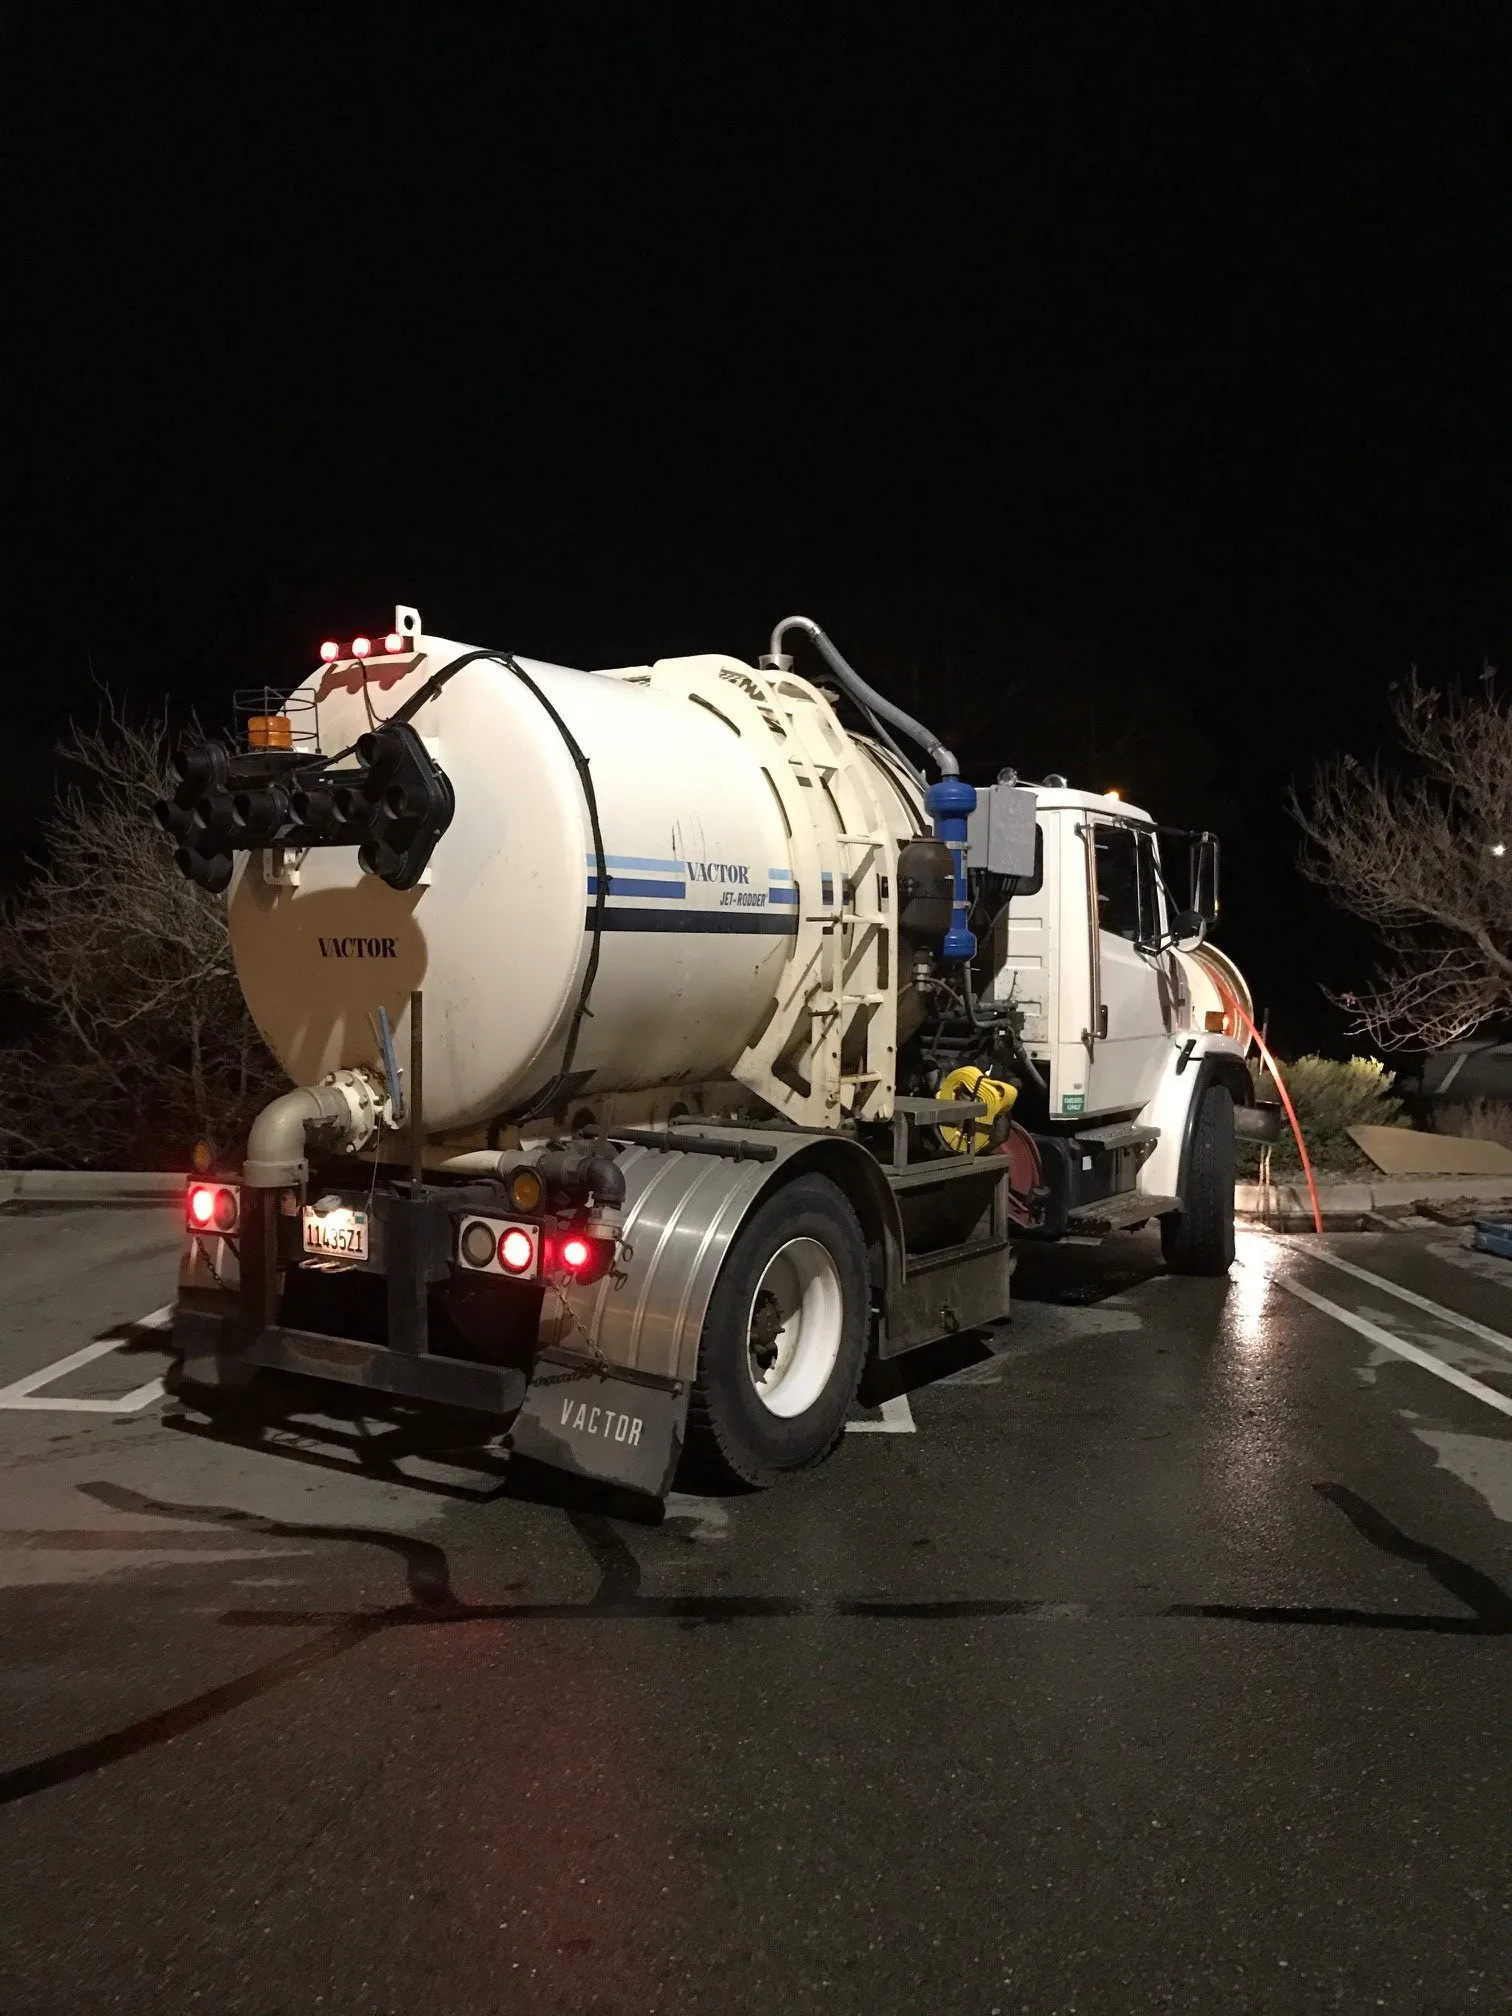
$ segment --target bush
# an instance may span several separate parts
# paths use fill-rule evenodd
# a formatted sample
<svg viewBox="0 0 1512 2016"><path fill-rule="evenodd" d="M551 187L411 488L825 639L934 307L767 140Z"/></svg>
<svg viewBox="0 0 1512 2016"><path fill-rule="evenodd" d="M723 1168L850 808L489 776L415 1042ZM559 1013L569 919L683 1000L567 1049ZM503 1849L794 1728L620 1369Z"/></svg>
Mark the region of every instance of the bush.
<svg viewBox="0 0 1512 2016"><path fill-rule="evenodd" d="M1424 1124L1440 1135L1490 1141L1512 1148L1512 1105L1506 1101L1481 1098L1462 1103L1435 1104Z"/></svg>
<svg viewBox="0 0 1512 2016"><path fill-rule="evenodd" d="M1343 1062L1309 1054L1281 1067L1315 1171L1349 1175L1374 1166L1347 1134L1351 1125L1401 1125L1401 1102L1384 1091L1386 1068L1377 1058L1355 1057ZM1300 1157L1283 1113L1281 1136L1270 1152L1272 1175L1282 1178L1300 1174ZM1259 1101L1276 1102L1280 1099L1269 1073L1254 1059L1249 1065ZM1252 1176L1259 1171L1259 1149L1252 1144L1241 1144L1241 1173Z"/></svg>

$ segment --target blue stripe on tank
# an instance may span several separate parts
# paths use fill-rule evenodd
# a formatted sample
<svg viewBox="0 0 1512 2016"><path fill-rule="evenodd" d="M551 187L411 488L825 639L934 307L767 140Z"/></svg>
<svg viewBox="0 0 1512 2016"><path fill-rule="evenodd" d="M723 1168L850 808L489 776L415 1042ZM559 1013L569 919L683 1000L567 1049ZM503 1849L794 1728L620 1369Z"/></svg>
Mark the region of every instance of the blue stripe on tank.
<svg viewBox="0 0 1512 2016"><path fill-rule="evenodd" d="M607 854L603 858L608 869L624 869L660 872L666 874L681 874L685 871L683 861L644 857ZM590 851L585 857L587 864L591 870L597 867L597 856Z"/></svg>
<svg viewBox="0 0 1512 2016"><path fill-rule="evenodd" d="M681 881L676 882L610 875L608 882L607 897L612 898L631 896L683 900L686 895L686 884ZM598 893L598 877L591 874L587 879L587 895L595 898Z"/></svg>

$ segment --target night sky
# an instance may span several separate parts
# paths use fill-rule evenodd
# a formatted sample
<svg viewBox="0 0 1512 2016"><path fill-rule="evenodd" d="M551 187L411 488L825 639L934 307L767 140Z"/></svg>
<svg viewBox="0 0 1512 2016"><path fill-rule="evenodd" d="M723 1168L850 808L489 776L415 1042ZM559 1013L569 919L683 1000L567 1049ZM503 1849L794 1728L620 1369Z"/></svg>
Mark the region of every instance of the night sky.
<svg viewBox="0 0 1512 2016"><path fill-rule="evenodd" d="M799 608L952 739L979 782L1004 763L1141 798L1162 818L1213 818L1225 839L1224 929L1285 1052L1345 1039L1317 984L1362 980L1362 944L1298 878L1283 793L1319 754L1380 744L1387 685L1414 663L1443 681L1507 660L1512 631L1512 15L1491 6L620 7L341 9L52 5L11 12L4 36L12 205L6 306L9 668L1 778L12 867L65 714L92 707L90 680L221 723L235 685L295 683L323 637L384 625L396 599L418 604L433 630L572 663L620 664L698 648L755 656L775 618Z"/></svg>

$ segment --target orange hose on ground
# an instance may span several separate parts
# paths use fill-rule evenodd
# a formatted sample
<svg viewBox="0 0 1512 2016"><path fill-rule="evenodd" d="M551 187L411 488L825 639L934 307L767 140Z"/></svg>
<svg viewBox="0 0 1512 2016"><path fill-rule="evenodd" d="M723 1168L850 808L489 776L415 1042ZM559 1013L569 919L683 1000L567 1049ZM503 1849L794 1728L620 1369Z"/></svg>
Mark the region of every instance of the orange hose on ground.
<svg viewBox="0 0 1512 2016"><path fill-rule="evenodd" d="M1309 1193L1316 1231L1321 1236L1324 1230L1312 1168L1298 1120L1279 1068L1274 1057L1247 1014L1234 1002L1234 1010L1259 1050L1262 1061L1277 1086L1298 1150Z"/></svg>

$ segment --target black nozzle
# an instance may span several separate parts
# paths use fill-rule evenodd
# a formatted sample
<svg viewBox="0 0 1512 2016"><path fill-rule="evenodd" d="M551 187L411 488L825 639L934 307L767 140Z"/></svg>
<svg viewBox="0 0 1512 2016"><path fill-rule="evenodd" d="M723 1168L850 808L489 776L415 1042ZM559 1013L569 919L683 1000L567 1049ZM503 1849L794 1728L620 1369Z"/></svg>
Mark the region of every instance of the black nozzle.
<svg viewBox="0 0 1512 2016"><path fill-rule="evenodd" d="M320 839L334 831L342 821L336 805L336 795L328 789L315 787L293 791L290 798L290 809L293 817L311 838Z"/></svg>
<svg viewBox="0 0 1512 2016"><path fill-rule="evenodd" d="M222 893L230 883L233 865L232 858L228 853L205 854L187 847L180 847L175 854L175 862L181 872L190 882L212 894Z"/></svg>
<svg viewBox="0 0 1512 2016"><path fill-rule="evenodd" d="M240 845L272 844L290 825L291 814L288 794L276 784L263 788L235 793L232 798L232 834Z"/></svg>
<svg viewBox="0 0 1512 2016"><path fill-rule="evenodd" d="M229 755L224 745L208 743L178 750L171 759L171 769L179 787L174 796L180 803L203 796L224 785L228 771Z"/></svg>

